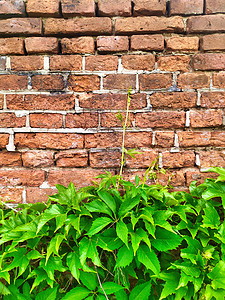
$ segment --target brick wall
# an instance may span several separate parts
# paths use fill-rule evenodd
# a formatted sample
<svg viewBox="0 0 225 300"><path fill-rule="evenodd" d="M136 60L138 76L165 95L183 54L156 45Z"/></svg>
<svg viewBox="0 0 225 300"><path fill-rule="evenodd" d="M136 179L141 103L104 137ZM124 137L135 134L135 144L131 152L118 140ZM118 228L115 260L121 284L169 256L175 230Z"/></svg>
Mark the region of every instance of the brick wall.
<svg viewBox="0 0 225 300"><path fill-rule="evenodd" d="M114 173L118 172L120 161L120 151L123 129L113 113L125 110L127 89L132 85L131 116L131 123L126 139L126 147L135 147L143 151L136 160L128 158L125 173L126 178L134 179L135 173L142 175L153 159L159 155L159 165L169 169L174 173L172 184L181 190L193 180L201 181L207 176L201 170L213 165L225 167L225 143L224 120L225 96L225 6L224 0L92 0L0 0L0 195L3 200L12 199L18 202L29 202L45 200L47 195L55 192L54 185L58 183L67 185L71 180L79 187L90 183L92 178L107 169ZM165 183L168 176L160 176L160 182Z"/></svg>

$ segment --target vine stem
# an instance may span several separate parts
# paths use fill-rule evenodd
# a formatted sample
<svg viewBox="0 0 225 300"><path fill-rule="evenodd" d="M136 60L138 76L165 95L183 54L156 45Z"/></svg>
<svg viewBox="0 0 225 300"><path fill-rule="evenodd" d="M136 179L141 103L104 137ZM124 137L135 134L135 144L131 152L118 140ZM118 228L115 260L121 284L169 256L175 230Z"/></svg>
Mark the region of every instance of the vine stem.
<svg viewBox="0 0 225 300"><path fill-rule="evenodd" d="M107 300L109 300L109 298L108 298L106 293L102 285L99 275L97 271L97 267L95 265L95 271L96 269L97 276L99 283L100 286Z"/></svg>

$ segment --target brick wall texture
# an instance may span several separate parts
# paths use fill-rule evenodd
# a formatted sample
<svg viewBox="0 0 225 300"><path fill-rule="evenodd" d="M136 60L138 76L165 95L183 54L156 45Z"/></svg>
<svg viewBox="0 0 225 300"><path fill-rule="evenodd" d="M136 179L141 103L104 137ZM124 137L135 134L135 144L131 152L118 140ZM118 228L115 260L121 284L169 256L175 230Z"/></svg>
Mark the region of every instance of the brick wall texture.
<svg viewBox="0 0 225 300"><path fill-rule="evenodd" d="M127 148L138 148L141 152L135 160L128 157L124 172L124 177L134 181L135 174L142 176L154 158L159 157L159 167L169 168L174 175L171 182L176 189L184 189L194 180L201 182L208 176L201 171L211 166L225 166L225 27L225 0L126 0L0 0L0 197L4 200L14 200L18 202L32 202L46 200L47 195L55 194L55 184L68 184L71 180L78 187L90 184L93 177L107 170L114 174L118 173L120 163L122 134L121 124L114 115L117 111L126 112L127 89L132 86L130 123L125 142ZM163 184L167 182L168 175L160 175L159 180Z"/></svg>

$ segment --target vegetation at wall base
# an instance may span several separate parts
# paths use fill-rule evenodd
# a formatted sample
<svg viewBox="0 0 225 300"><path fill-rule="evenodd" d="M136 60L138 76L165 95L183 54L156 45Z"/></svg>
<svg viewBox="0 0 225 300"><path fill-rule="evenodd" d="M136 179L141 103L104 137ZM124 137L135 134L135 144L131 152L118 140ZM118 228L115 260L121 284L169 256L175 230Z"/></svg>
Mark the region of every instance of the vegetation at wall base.
<svg viewBox="0 0 225 300"><path fill-rule="evenodd" d="M75 299L100 300L109 299L128 300L166 299L171 300L192 299L221 300L225 298L225 228L224 217L225 195L225 169L213 167L210 171L219 173L218 179L206 179L204 183L197 186L195 181L190 186L190 192L170 192L167 187L159 185L147 185L136 176L135 184L120 179L120 189L117 190L117 177L108 173L101 175L101 183L77 190L72 183L67 187L57 185L58 193L49 197L48 203L22 204L17 207L18 212L1 207L0 246L0 288L1 298L5 300L56 299L70 300Z"/></svg>

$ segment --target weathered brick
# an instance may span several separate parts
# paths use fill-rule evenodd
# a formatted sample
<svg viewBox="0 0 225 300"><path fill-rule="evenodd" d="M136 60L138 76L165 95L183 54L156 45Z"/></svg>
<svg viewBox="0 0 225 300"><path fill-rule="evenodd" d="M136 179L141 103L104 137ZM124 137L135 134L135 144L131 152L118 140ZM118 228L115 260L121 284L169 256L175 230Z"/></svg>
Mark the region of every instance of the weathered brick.
<svg viewBox="0 0 225 300"><path fill-rule="evenodd" d="M0 149L2 149L6 148L7 143L8 145L9 139L9 134L0 133Z"/></svg>
<svg viewBox="0 0 225 300"><path fill-rule="evenodd" d="M86 92L100 89L100 78L96 75L86 75L82 76L76 75L69 75L68 80L68 88L76 92L82 92L86 91Z"/></svg>
<svg viewBox="0 0 225 300"><path fill-rule="evenodd" d="M82 108L102 110L105 109L115 109L117 110L126 109L127 105L127 95L125 94L121 94L116 93L112 94L83 94L79 96L79 106ZM147 103L146 99L146 95L141 93L142 94L132 94L130 97L131 100L130 105L130 109L140 109L146 107Z"/></svg>
<svg viewBox="0 0 225 300"><path fill-rule="evenodd" d="M213 74L213 85L216 87L221 88L225 88L225 72L221 72Z"/></svg>
<svg viewBox="0 0 225 300"><path fill-rule="evenodd" d="M82 70L82 56L78 55L66 55L60 56L62 55L54 55L50 57L50 62L49 64L50 70L58 70L62 71L73 70L78 70L78 71Z"/></svg>
<svg viewBox="0 0 225 300"><path fill-rule="evenodd" d="M1 71L5 71L6 67L6 58L4 57L0 57L0 69Z"/></svg>
<svg viewBox="0 0 225 300"><path fill-rule="evenodd" d="M225 34L214 34L210 35L206 35L202 37L201 36L200 42L201 50L206 51L213 50L211 51L218 50L225 50Z"/></svg>
<svg viewBox="0 0 225 300"><path fill-rule="evenodd" d="M101 116L101 126L104 127L110 127L108 128L115 127L122 127L122 122L118 119L114 113L102 113ZM128 124L126 124L130 127L132 127L133 115L134 114L130 113L129 116ZM125 121L125 113L122 113L124 119Z"/></svg>
<svg viewBox="0 0 225 300"><path fill-rule="evenodd" d="M183 73L185 74L180 74L178 77L178 87L181 88L191 88L195 89L200 88L209 87L210 83L210 75L203 73Z"/></svg>
<svg viewBox="0 0 225 300"><path fill-rule="evenodd" d="M39 170L36 171L32 170L0 170L0 185L5 186L21 186L19 185L28 186L39 186L44 182L45 178L45 171Z"/></svg>
<svg viewBox="0 0 225 300"><path fill-rule="evenodd" d="M0 7L0 15L7 16L12 16L17 15L21 16L25 14L25 4L23 0L1 0Z"/></svg>
<svg viewBox="0 0 225 300"><path fill-rule="evenodd" d="M225 15L220 14L217 15L195 16L188 18L187 23L187 31L190 33L203 33L220 32L225 30Z"/></svg>
<svg viewBox="0 0 225 300"><path fill-rule="evenodd" d="M206 53L202 54L198 54L193 57L193 66L195 70L225 70L225 54L219 53Z"/></svg>
<svg viewBox="0 0 225 300"><path fill-rule="evenodd" d="M10 202L8 201L15 203L22 203L23 199L23 188L13 188L5 187L7 188L1 187L0 190L0 196L1 200L5 202Z"/></svg>
<svg viewBox="0 0 225 300"><path fill-rule="evenodd" d="M15 136L15 144L17 148L44 149L48 148L51 149L68 149L83 148L84 136L80 134L76 134L52 133L16 133Z"/></svg>
<svg viewBox="0 0 225 300"><path fill-rule="evenodd" d="M94 39L91 37L77 37L79 38L75 38L67 39L69 38L64 38L61 40L62 52L63 54L67 54L80 53L78 54L85 53L93 53L95 52L95 48Z"/></svg>
<svg viewBox="0 0 225 300"><path fill-rule="evenodd" d="M12 75L0 75L0 90L17 90L26 89L28 83L27 76L23 75L18 75L14 74Z"/></svg>
<svg viewBox="0 0 225 300"><path fill-rule="evenodd" d="M174 153L168 152L164 152L162 153L163 167L166 168L175 168L190 167L194 167L195 163L195 153L192 151L187 151L183 152L172 152Z"/></svg>
<svg viewBox="0 0 225 300"><path fill-rule="evenodd" d="M188 72L190 69L190 56L184 55L175 55L173 56L161 56L157 58L157 64L158 68L162 71L168 71L172 72L177 71Z"/></svg>
<svg viewBox="0 0 225 300"><path fill-rule="evenodd" d="M186 15L199 14L203 14L203 12L204 0L170 0L170 14L173 15Z"/></svg>
<svg viewBox="0 0 225 300"><path fill-rule="evenodd" d="M30 151L22 152L22 156L23 166L26 167L30 168L37 167L45 167L54 166L54 156L53 158L54 152L52 151L40 151L32 150L34 151Z"/></svg>
<svg viewBox="0 0 225 300"><path fill-rule="evenodd" d="M1 55L12 54L24 54L24 52L23 39L14 37L10 38L1 38L0 41L0 53Z"/></svg>
<svg viewBox="0 0 225 300"><path fill-rule="evenodd" d="M58 95L37 95L31 94L25 95L17 94L15 95L11 94L7 94L6 97L7 108L9 109L22 110L69 110L74 109L75 103L75 96L73 95L68 95L64 94Z"/></svg>
<svg viewBox="0 0 225 300"><path fill-rule="evenodd" d="M200 94L202 95L201 96L200 100L201 102L201 106L207 108L225 108L225 92L204 92Z"/></svg>
<svg viewBox="0 0 225 300"><path fill-rule="evenodd" d="M172 51L198 51L199 45L199 38L197 37L177 37L173 36L175 37L171 37L168 39L166 39L167 50Z"/></svg>
<svg viewBox="0 0 225 300"><path fill-rule="evenodd" d="M150 0L152 1L144 0L135 0L133 1L134 5L134 15L165 15L166 9L166 0L159 1L157 0Z"/></svg>
<svg viewBox="0 0 225 300"><path fill-rule="evenodd" d="M38 90L63 90L64 88L64 84L63 77L60 75L54 75L50 74L52 75L36 75L32 76L32 88Z"/></svg>
<svg viewBox="0 0 225 300"><path fill-rule="evenodd" d="M29 16L48 16L46 17L53 16L59 16L59 0L37 0L39 1L33 0L27 0L27 12Z"/></svg>
<svg viewBox="0 0 225 300"><path fill-rule="evenodd" d="M182 17L177 17L179 16L169 18L152 16L153 17L139 17L121 18L116 20L115 27L116 34L121 33L119 34L141 33L146 34L144 33L161 32L183 32L184 30L184 23Z"/></svg>
<svg viewBox="0 0 225 300"><path fill-rule="evenodd" d="M116 150L105 150L101 151L97 150L98 151L91 151L90 154L90 166L94 168L111 168L120 167L121 155L120 151Z"/></svg>
<svg viewBox="0 0 225 300"><path fill-rule="evenodd" d="M35 18L12 18L4 20L0 20L0 34L5 35L32 35L41 35L42 31L42 23L41 19Z"/></svg>
<svg viewBox="0 0 225 300"><path fill-rule="evenodd" d="M67 151L62 151L58 152L55 156L56 166L61 167L67 167L71 168L76 167L86 167L88 164L88 154L87 150L65 150Z"/></svg>
<svg viewBox="0 0 225 300"><path fill-rule="evenodd" d="M117 70L118 66L118 58L117 56L107 55L95 55L93 56L87 56L85 59L85 69L89 71L112 71Z"/></svg>
<svg viewBox="0 0 225 300"><path fill-rule="evenodd" d="M95 4L94 0L62 0L61 2L62 8L62 12L64 17L81 16L95 16Z"/></svg>
<svg viewBox="0 0 225 300"><path fill-rule="evenodd" d="M204 179L211 178L216 178L219 176L216 174L211 172L203 173L198 170L198 169L194 169L186 172L187 183L188 187L190 185L192 181L197 181L197 185L201 184L206 180Z"/></svg>
<svg viewBox="0 0 225 300"><path fill-rule="evenodd" d="M63 124L63 115L59 114L45 113L33 113L35 114L30 114L30 125L31 127L40 128L62 128Z"/></svg>
<svg viewBox="0 0 225 300"><path fill-rule="evenodd" d="M139 154L135 154L135 158L128 156L126 160L126 167L133 168L147 168L151 165L152 161L156 159L158 156L158 151L150 149L151 150L147 150L143 151L141 150Z"/></svg>
<svg viewBox="0 0 225 300"><path fill-rule="evenodd" d="M125 147L137 148L140 147L147 147L147 148L151 147L152 143L152 132L146 132L142 131L144 132L127 132L125 136Z"/></svg>
<svg viewBox="0 0 225 300"><path fill-rule="evenodd" d="M171 85L172 87L172 75L170 74L140 74L139 77L140 90L147 90L156 89L169 88Z"/></svg>
<svg viewBox="0 0 225 300"><path fill-rule="evenodd" d="M15 167L22 166L22 163L21 154L17 152L0 152L0 167L8 166L9 167Z"/></svg>
<svg viewBox="0 0 225 300"><path fill-rule="evenodd" d="M201 167L211 167L215 166L220 167L225 167L225 151L217 151L213 150L211 151L203 151L199 152L200 163Z"/></svg>
<svg viewBox="0 0 225 300"><path fill-rule="evenodd" d="M215 0L217 1L211 0L206 0L206 14L219 13L224 13L225 11L225 4L224 0Z"/></svg>
<svg viewBox="0 0 225 300"><path fill-rule="evenodd" d="M129 0L116 0L118 1L110 0L99 0L98 3L98 10L99 16L130 16L131 14L131 1Z"/></svg>
<svg viewBox="0 0 225 300"><path fill-rule="evenodd" d="M190 126L196 128L204 127L208 127L221 126L223 121L222 112L221 110L207 110L203 111L190 111Z"/></svg>
<svg viewBox="0 0 225 300"><path fill-rule="evenodd" d="M209 146L211 141L211 132L203 131L199 132L187 131L181 131L183 132L178 132L179 144L180 147L194 147Z"/></svg>
<svg viewBox="0 0 225 300"><path fill-rule="evenodd" d="M153 111L155 112L147 113L136 113L135 118L135 124L137 127L144 128L179 128L184 127L185 123L185 112L180 112L172 111L174 112L168 111L157 111L159 112Z"/></svg>
<svg viewBox="0 0 225 300"><path fill-rule="evenodd" d="M147 55L123 55L122 58L122 64L125 69L132 70L146 70L150 71L154 69L155 67L155 56L151 54Z"/></svg>
<svg viewBox="0 0 225 300"><path fill-rule="evenodd" d="M197 104L197 94L193 92L172 92L170 93L155 93L150 96L150 102L153 108L169 108L167 107L176 108L184 108L195 107Z"/></svg>
<svg viewBox="0 0 225 300"><path fill-rule="evenodd" d="M2 94L0 94L0 108L2 111L4 104L4 95Z"/></svg>
<svg viewBox="0 0 225 300"><path fill-rule="evenodd" d="M159 51L164 49L164 36L160 34L156 34L154 35L135 35L131 36L131 50L141 50L148 51L157 50Z"/></svg>
<svg viewBox="0 0 225 300"><path fill-rule="evenodd" d="M48 35L58 35L60 34L64 36L67 35L73 35L77 34L82 35L92 35L111 34L112 32L112 23L111 19L106 17L106 18L91 18L86 17L88 18L65 19L58 19L50 18L46 20L45 27L45 34Z"/></svg>
<svg viewBox="0 0 225 300"><path fill-rule="evenodd" d="M170 131L166 132L155 132L155 144L156 146L165 148L169 147L173 147L174 145L175 133Z"/></svg>
<svg viewBox="0 0 225 300"><path fill-rule="evenodd" d="M66 116L66 127L71 128L93 128L98 127L98 113L94 112L92 113L86 113L68 114Z"/></svg>
<svg viewBox="0 0 225 300"><path fill-rule="evenodd" d="M224 147L225 145L225 132L223 131L212 131L211 134L211 139L210 144L211 146L220 147Z"/></svg>
<svg viewBox="0 0 225 300"><path fill-rule="evenodd" d="M15 117L17 116L13 113L1 113L0 116L0 127L4 127L8 128L13 127L24 127L26 124L26 118L25 116L21 117Z"/></svg>
<svg viewBox="0 0 225 300"><path fill-rule="evenodd" d="M25 39L25 47L28 54L32 54L41 53L41 54L48 53L54 54L58 52L58 42L57 38L51 37L29 37Z"/></svg>
<svg viewBox="0 0 225 300"><path fill-rule="evenodd" d="M44 67L44 58L41 56L11 56L11 70L16 71L27 71L42 70Z"/></svg>
<svg viewBox="0 0 225 300"><path fill-rule="evenodd" d="M104 89L112 89L110 90L116 89L127 90L131 87L134 88L136 88L136 76L132 74L109 74L111 75L106 75L103 80L103 83Z"/></svg>
<svg viewBox="0 0 225 300"><path fill-rule="evenodd" d="M34 187L30 187L26 188L26 202L29 203L43 202L47 202L47 201L49 197L47 196L50 196L56 193L58 191L54 188L49 188L45 189Z"/></svg>
<svg viewBox="0 0 225 300"><path fill-rule="evenodd" d="M97 48L98 52L119 52L128 51L129 49L129 41L127 36L100 36L98 37L97 38Z"/></svg>

